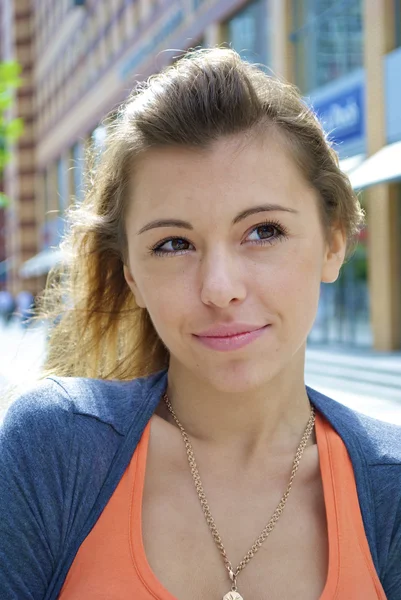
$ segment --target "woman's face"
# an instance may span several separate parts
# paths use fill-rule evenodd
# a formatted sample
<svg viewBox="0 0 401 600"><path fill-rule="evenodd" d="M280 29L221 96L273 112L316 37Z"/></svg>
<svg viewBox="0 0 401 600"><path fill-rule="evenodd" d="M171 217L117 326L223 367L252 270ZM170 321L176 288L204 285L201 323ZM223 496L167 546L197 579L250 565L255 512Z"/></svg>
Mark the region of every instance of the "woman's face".
<svg viewBox="0 0 401 600"><path fill-rule="evenodd" d="M332 282L337 278L344 257L345 243L341 231L333 231L330 247L326 242L319 216L317 195L304 179L278 134L256 140L242 134L222 139L206 150L179 148L152 149L142 159L136 170L126 224L129 264L124 267L124 273L139 306L146 308L160 337L170 352L170 364L190 372L222 391L243 391L262 385L299 360L316 314L321 281Z"/></svg>

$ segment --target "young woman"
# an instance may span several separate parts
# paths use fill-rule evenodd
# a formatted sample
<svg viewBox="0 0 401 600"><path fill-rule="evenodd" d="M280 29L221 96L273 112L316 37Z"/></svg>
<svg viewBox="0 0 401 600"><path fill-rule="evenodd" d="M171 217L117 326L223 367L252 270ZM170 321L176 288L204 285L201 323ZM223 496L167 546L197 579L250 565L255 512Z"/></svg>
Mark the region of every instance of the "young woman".
<svg viewBox="0 0 401 600"><path fill-rule="evenodd" d="M43 380L14 402L4 421L0 450L0 598L10 599L113 600L280 600L285 599L364 600L401 598L401 429L358 414L304 385L305 343L316 314L321 282L334 282L346 257L350 254L363 219L361 208L315 116L304 104L295 89L248 65L232 50L216 49L191 53L138 89L110 124L106 147L84 204L70 211L71 226L63 245L66 261L58 289L50 280L43 307L56 324L51 333Z"/></svg>

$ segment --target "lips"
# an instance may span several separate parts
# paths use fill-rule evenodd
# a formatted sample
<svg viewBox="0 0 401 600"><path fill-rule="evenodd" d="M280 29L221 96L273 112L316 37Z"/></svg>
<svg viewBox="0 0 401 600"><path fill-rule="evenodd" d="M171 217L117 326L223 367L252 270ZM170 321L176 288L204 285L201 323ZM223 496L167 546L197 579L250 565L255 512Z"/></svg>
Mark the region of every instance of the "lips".
<svg viewBox="0 0 401 600"><path fill-rule="evenodd" d="M198 337L209 338L220 338L231 337L253 332L261 329L267 325L255 325L239 323L234 324L222 324L214 326L206 330L196 334L194 334Z"/></svg>
<svg viewBox="0 0 401 600"><path fill-rule="evenodd" d="M221 325L215 326L199 334L193 335L195 339L204 346L212 350L223 352L235 351L243 348L258 338L265 334L266 331L270 329L270 325L259 326L242 324Z"/></svg>

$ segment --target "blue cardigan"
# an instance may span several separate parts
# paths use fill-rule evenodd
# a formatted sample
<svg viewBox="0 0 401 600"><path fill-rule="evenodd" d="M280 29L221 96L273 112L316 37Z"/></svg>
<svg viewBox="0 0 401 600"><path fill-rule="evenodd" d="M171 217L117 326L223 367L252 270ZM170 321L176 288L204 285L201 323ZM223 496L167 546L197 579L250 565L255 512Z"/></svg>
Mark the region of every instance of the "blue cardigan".
<svg viewBox="0 0 401 600"><path fill-rule="evenodd" d="M143 431L155 409L166 386L167 379L164 371L148 377L125 382L78 378L47 378L19 397L8 410L0 432L0 600L56 600L78 549L95 524L126 469ZM401 600L401 428L360 414L307 387L310 401L329 421L344 441L352 460L365 530L376 569L389 600Z"/></svg>

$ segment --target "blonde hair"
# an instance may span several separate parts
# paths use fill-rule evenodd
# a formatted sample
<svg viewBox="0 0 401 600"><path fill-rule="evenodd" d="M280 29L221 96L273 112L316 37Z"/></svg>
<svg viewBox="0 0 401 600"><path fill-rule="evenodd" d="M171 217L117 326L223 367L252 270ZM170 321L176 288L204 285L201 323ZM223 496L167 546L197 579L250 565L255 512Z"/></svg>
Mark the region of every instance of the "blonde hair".
<svg viewBox="0 0 401 600"><path fill-rule="evenodd" d="M218 138L246 131L260 133L273 126L288 143L293 156L306 179L318 193L323 227L340 224L346 235L349 256L363 222L363 212L346 176L339 169L338 160L313 112L304 103L295 87L269 75L245 61L233 50L218 48L190 52L174 64L137 87L112 120L105 120L108 130L104 149L83 203L70 209L66 216L68 227L62 244L65 260L61 268L50 273L45 291L40 301L38 317L53 323L48 340L48 351L42 375L77 376L125 380L149 374L168 366L168 352L156 332L146 310L137 306L133 295L124 278L123 269L127 255L127 242L125 230L125 212L128 201L128 184L135 165L135 159L150 148L176 146L206 148Z"/></svg>

